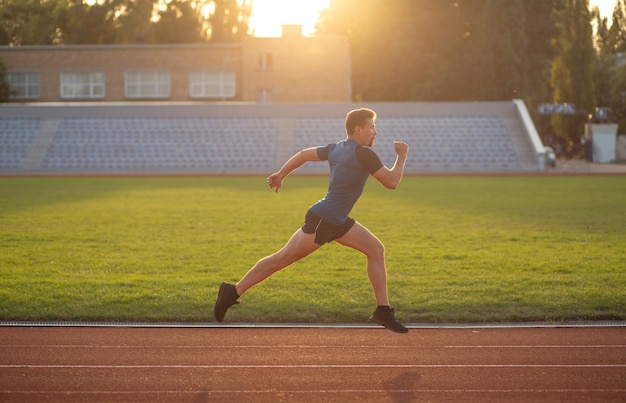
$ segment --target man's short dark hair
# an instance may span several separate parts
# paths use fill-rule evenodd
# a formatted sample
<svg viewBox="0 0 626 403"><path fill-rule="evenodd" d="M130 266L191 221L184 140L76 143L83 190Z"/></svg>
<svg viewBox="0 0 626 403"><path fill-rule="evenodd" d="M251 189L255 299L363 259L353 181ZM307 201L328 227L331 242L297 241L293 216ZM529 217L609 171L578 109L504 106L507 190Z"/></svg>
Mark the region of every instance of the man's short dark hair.
<svg viewBox="0 0 626 403"><path fill-rule="evenodd" d="M345 122L346 133L349 135L353 134L354 131L357 126L363 126L367 120L376 118L376 114L373 110L366 108L361 108L350 111L347 115Z"/></svg>

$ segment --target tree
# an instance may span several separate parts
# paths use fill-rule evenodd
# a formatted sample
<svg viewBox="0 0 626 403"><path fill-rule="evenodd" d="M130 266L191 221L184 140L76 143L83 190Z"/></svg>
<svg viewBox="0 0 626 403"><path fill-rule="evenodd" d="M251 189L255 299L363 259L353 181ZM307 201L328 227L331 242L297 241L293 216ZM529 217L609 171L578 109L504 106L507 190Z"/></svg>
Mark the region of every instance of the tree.
<svg viewBox="0 0 626 403"><path fill-rule="evenodd" d="M592 11L592 16L595 20L596 30L595 42L596 48L595 75L594 78L596 99L599 107L608 107L611 102L610 90L611 86L610 81L616 67L616 59L612 53L611 47L609 43L609 30L607 17L601 18L599 10L596 6Z"/></svg>
<svg viewBox="0 0 626 403"><path fill-rule="evenodd" d="M124 0L101 0L90 6L85 3L81 0L69 0L67 6L61 11L57 22L61 33L61 39L64 44L115 44L117 23L116 17L124 4Z"/></svg>
<svg viewBox="0 0 626 403"><path fill-rule="evenodd" d="M446 89L456 89L457 80L453 73L456 64L450 60L457 58L463 27L458 21L458 4L452 0L395 0L392 7L387 3L374 0L331 0L329 8L322 13L317 29L322 33L346 35L350 43L353 70L352 77L353 97L358 100L385 101L428 100L444 100Z"/></svg>
<svg viewBox="0 0 626 403"><path fill-rule="evenodd" d="M551 40L557 35L556 27L557 15L553 2L544 0L525 0L523 4L527 15L525 28L527 43L527 48L525 56L527 69L526 74L526 92L523 96L538 131L544 139L550 138L553 134L550 116L539 114L537 109L539 104L552 101L552 89L550 81L551 73L551 62L556 54Z"/></svg>
<svg viewBox="0 0 626 403"><path fill-rule="evenodd" d="M610 52L614 54L620 52L626 52L626 19L625 14L626 0L617 0L612 15L612 24L608 31L607 40L607 45Z"/></svg>
<svg viewBox="0 0 626 403"><path fill-rule="evenodd" d="M0 5L1 18L0 25L0 38L3 45L17 46L22 45L48 45L60 43L60 30L58 29L57 20L61 11L67 0L1 0Z"/></svg>
<svg viewBox="0 0 626 403"><path fill-rule="evenodd" d="M525 92L526 86L526 67L525 58L527 43L525 32L525 10L520 0L465 0L460 3L463 10L463 18L468 29L464 34L463 58L460 64L466 67L460 72L464 78L461 82L470 83L469 92L463 98L470 100L497 100L510 99L522 96Z"/></svg>
<svg viewBox="0 0 626 403"><path fill-rule="evenodd" d="M123 3L118 12L119 15L116 18L116 38L115 43L121 44L130 43L154 43L153 35L151 31L152 25L152 19L155 14L155 6L159 0L123 0Z"/></svg>
<svg viewBox="0 0 626 403"><path fill-rule="evenodd" d="M180 0L173 0L165 5L165 9L159 12L160 19L153 24L154 39L156 43L194 43L204 41L202 33L202 25L201 16L198 10L194 9L191 2Z"/></svg>
<svg viewBox="0 0 626 403"><path fill-rule="evenodd" d="M611 54L605 57L610 75L608 89L604 88L610 95L609 105L619 126L619 132L622 133L626 132L626 61L625 57L626 49L626 0L617 0L612 17L613 21L608 34L608 47Z"/></svg>
<svg viewBox="0 0 626 403"><path fill-rule="evenodd" d="M9 101L10 93L10 88L8 83L6 80L6 68L2 59L0 57L0 102L7 102Z"/></svg>
<svg viewBox="0 0 626 403"><path fill-rule="evenodd" d="M249 28L248 21L252 8L251 0L213 0L214 6L214 12L209 16L209 21L211 28L211 32L210 41L221 43L240 42L246 36Z"/></svg>
<svg viewBox="0 0 626 403"><path fill-rule="evenodd" d="M575 143L579 142L583 127L587 119L587 114L595 108L596 102L594 92L593 74L594 66L594 51L592 38L591 17L589 9L588 0L565 0L558 11L557 36L554 43L556 51L556 56L552 63L551 76L551 84L553 88L553 102L558 103L570 102L576 105L580 112L576 117L558 115L552 116L552 125L557 136Z"/></svg>
<svg viewBox="0 0 626 403"><path fill-rule="evenodd" d="M609 34L608 17L602 17L600 13L600 9L595 5L591 12L591 16L595 23L596 27L595 44L597 49L602 53L606 52L610 53L609 44Z"/></svg>
<svg viewBox="0 0 626 403"><path fill-rule="evenodd" d="M611 79L610 84L611 108L613 112L616 122L619 126L619 133L626 133L626 65L623 65L622 68L618 69Z"/></svg>
<svg viewBox="0 0 626 403"><path fill-rule="evenodd" d="M612 112L609 117L615 120L619 125L619 132L623 133L626 129L626 64L624 60L624 53L626 49L626 23L624 13L626 9L626 0L617 0L612 14L612 24L609 28L607 18L601 18L597 9L592 11L596 24L596 33L595 37L596 49L596 66L594 79L595 83L595 93L599 107L608 107Z"/></svg>
<svg viewBox="0 0 626 403"><path fill-rule="evenodd" d="M0 0L0 45L18 46L23 45L80 44L171 43L193 43L202 42L210 39L215 42L239 42L247 35L252 0L99 0L88 4L85 0ZM213 11L209 17L207 11L212 7Z"/></svg>
<svg viewBox="0 0 626 403"><path fill-rule="evenodd" d="M329 7L322 15L318 28L322 33L343 34L349 37L353 63L353 89L355 98L380 101L457 100L484 100L509 99L522 96L526 91L527 65L524 58L527 45L525 31L526 11L523 0L395 0L392 4L373 0L332 0Z"/></svg>

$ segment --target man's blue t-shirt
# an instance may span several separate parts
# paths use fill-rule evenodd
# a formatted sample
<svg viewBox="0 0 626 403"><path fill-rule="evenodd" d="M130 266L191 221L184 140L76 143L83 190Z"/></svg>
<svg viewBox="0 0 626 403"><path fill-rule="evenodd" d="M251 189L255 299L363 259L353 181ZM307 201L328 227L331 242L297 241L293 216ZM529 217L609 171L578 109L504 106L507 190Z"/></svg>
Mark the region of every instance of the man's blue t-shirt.
<svg viewBox="0 0 626 403"><path fill-rule="evenodd" d="M371 148L363 146L350 139L346 139L337 143L333 143L317 148L317 154L321 161L328 160L330 165L329 186L326 196L311 207L310 211L332 225L341 225L345 223L350 212L363 191L367 178L383 166L378 156Z"/></svg>

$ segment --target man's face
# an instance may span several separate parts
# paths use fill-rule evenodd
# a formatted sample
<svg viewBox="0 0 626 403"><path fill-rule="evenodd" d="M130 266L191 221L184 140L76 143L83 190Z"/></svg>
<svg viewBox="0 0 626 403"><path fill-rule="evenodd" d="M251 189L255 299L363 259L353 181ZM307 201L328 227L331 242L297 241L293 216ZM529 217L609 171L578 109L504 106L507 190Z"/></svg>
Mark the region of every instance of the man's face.
<svg viewBox="0 0 626 403"><path fill-rule="evenodd" d="M354 140L358 143L364 146L373 147L377 133L374 120L372 119L368 119L363 126L356 126Z"/></svg>

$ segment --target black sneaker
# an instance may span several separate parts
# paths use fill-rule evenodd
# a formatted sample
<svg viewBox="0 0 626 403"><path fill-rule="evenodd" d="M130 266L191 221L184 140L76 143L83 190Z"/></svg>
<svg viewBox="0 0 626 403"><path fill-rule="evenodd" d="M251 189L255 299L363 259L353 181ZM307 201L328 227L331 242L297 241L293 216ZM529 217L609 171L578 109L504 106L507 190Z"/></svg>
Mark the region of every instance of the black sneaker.
<svg viewBox="0 0 626 403"><path fill-rule="evenodd" d="M226 312L232 305L239 304L237 300L239 297L235 285L223 282L220 286L217 299L214 308L214 315L215 319L219 322L223 322Z"/></svg>
<svg viewBox="0 0 626 403"><path fill-rule="evenodd" d="M392 331L399 333L408 333L408 329L396 320L395 313L393 308L385 307L386 308L377 307L377 308L370 318L370 320L379 324Z"/></svg>

